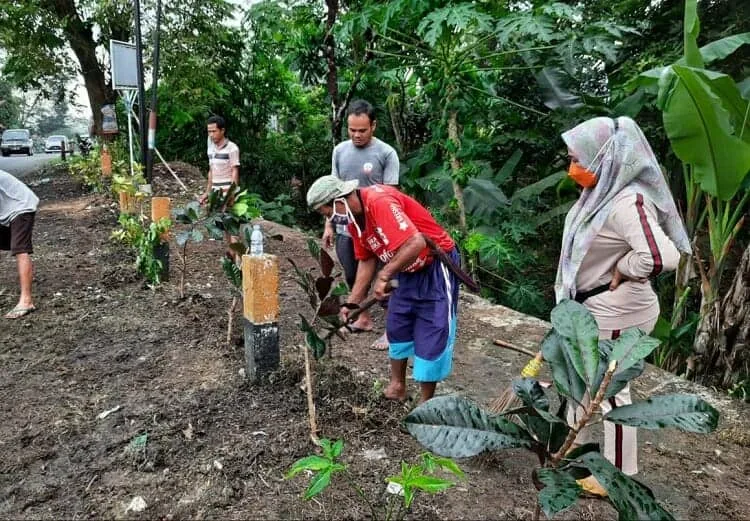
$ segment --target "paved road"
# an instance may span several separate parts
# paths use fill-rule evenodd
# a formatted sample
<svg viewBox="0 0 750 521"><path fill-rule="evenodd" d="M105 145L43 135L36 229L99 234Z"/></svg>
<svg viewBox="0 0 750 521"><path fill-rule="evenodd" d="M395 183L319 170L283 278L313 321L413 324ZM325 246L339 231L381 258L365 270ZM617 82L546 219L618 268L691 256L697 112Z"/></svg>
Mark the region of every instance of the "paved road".
<svg viewBox="0 0 750 521"><path fill-rule="evenodd" d="M27 174L34 171L55 158L59 158L59 154L52 154L36 153L32 156L12 155L8 157L4 157L0 156L0 169L10 173L19 178L23 178Z"/></svg>

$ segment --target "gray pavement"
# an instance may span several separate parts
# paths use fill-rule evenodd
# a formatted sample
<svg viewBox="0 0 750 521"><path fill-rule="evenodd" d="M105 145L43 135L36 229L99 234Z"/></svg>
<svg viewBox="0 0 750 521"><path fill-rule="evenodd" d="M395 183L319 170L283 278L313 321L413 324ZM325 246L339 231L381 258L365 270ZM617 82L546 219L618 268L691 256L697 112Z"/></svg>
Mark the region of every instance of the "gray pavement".
<svg viewBox="0 0 750 521"><path fill-rule="evenodd" d="M59 159L60 154L52 154L36 153L32 156L14 155L7 157L0 156L0 169L10 173L21 179L26 175L34 171L55 159Z"/></svg>

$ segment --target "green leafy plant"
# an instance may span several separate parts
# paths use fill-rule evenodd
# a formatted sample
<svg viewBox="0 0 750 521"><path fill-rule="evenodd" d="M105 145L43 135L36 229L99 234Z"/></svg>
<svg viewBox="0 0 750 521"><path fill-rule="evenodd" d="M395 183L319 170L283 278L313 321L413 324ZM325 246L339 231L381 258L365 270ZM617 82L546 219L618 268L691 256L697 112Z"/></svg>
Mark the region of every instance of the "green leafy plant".
<svg viewBox="0 0 750 521"><path fill-rule="evenodd" d="M391 495L385 503L370 498L354 480L348 471L348 466L339 460L344 447L343 440L332 442L327 439L320 439L321 455L310 455L295 462L285 477L290 479L303 472L309 472L312 476L309 484L303 496L305 500L309 500L321 494L332 482L332 478L336 475L342 476L345 484L354 490L361 501L367 506L373 520L395 521L404 519L419 493L434 495L454 486L455 482L435 475L439 470L460 479L464 479L464 473L455 462L448 458L440 457L427 453L421 454L419 463L411 464L401 461L401 473L386 478L386 490Z"/></svg>
<svg viewBox="0 0 750 521"><path fill-rule="evenodd" d="M240 242L230 244L229 247L239 255L246 254L250 241L250 234L248 230L242 235L239 229L253 219L260 217L262 201L259 196L242 189L235 185L231 185L227 192L211 191L204 207L194 200L181 208L176 208L173 213L176 222L187 226L177 233L175 239L181 256L179 289L180 298L184 298L184 284L187 271L187 251L190 242L201 243L207 234L216 240L224 240L225 233L240 238ZM241 288L241 275L222 263L224 272L233 288L237 289Z"/></svg>
<svg viewBox="0 0 750 521"><path fill-rule="evenodd" d="M458 396L437 397L418 406L405 419L406 430L428 449L442 456L456 458L473 456L482 452L510 448L526 448L538 456L541 467L533 470L532 477L538 489L536 519L540 509L550 517L573 506L583 492L576 480L593 475L608 493L607 499L619 513L621 519L673 519L656 500L648 488L620 471L600 454L598 443L572 448L577 434L596 419L602 401L615 395L643 371L645 359L660 343L637 329L626 330L617 340L598 340L598 330L594 318L582 304L567 300L555 306L551 315L552 329L542 341L542 353L549 366L559 406L556 412L551 411L551 401L537 379L525 378L514 380L512 389L524 405L500 415L488 413L469 400ZM698 396L676 394L651 397L645 400L611 410L601 419L618 424L649 429L670 427L689 432L708 433L716 428L720 413ZM568 425L565 414L568 403L583 406L584 412L575 425Z"/></svg>
<svg viewBox="0 0 750 521"><path fill-rule="evenodd" d="M311 437L318 444L316 415L314 401L313 366L309 355L312 354L314 360L319 360L328 352L330 357L330 344L334 334L345 339L341 330L344 325L339 316L341 297L349 293L346 284L342 281L336 283L336 279L340 275L333 272L335 264L330 255L318 245L315 239L308 238L308 249L312 257L318 261L320 275L314 275L312 269L304 270L291 258L287 259L293 267L295 280L308 297L308 301L314 312L310 321L300 312L299 328L305 335L305 345L302 349L304 354L306 379L306 389ZM318 332L317 326L328 332L323 335Z"/></svg>
<svg viewBox="0 0 750 521"><path fill-rule="evenodd" d="M136 268L146 279L152 285L157 285L161 283L164 268L162 260L158 259L155 254L157 248L162 242L162 237L171 227L172 223L170 219L166 218L162 218L157 222L151 222L141 235L135 245L136 249Z"/></svg>
<svg viewBox="0 0 750 521"><path fill-rule="evenodd" d="M78 155L71 158L68 163L68 170L72 177L80 182L88 189L93 192L98 193L103 191L104 187L101 168L99 149L95 148L88 156Z"/></svg>
<svg viewBox="0 0 750 521"><path fill-rule="evenodd" d="M113 171L111 187L113 194L125 193L131 196L142 195L146 195L140 192L140 187L146 183L143 173L143 167L138 162L133 165L134 170L132 175L128 172L127 165L121 160L119 161L113 161Z"/></svg>
<svg viewBox="0 0 750 521"><path fill-rule="evenodd" d="M147 226L145 218L121 213L118 219L121 229L114 230L111 235L112 239L127 245L135 251L136 257L135 265L138 272L142 274L151 285L160 285L163 272L163 262L155 256L156 249L162 242L162 236L170 230L172 223L170 219L164 217L157 222L151 222Z"/></svg>

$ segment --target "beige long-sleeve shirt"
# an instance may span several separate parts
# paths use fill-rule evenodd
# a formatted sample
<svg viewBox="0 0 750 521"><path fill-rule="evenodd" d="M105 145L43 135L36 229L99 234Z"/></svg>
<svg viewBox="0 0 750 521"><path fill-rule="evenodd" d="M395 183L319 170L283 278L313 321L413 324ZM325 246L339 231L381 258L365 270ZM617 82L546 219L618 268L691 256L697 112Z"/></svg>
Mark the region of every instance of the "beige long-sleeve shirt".
<svg viewBox="0 0 750 521"><path fill-rule="evenodd" d="M611 282L615 265L627 278L644 279L644 282L625 281L615 291L606 291L588 299L583 303L592 313L601 329L624 329L655 319L659 314L659 302L649 280L663 271L672 271L677 268L680 253L658 224L657 211L653 204L641 194L624 194L617 197L606 222L592 243L581 264L576 281L577 292L586 291Z"/></svg>

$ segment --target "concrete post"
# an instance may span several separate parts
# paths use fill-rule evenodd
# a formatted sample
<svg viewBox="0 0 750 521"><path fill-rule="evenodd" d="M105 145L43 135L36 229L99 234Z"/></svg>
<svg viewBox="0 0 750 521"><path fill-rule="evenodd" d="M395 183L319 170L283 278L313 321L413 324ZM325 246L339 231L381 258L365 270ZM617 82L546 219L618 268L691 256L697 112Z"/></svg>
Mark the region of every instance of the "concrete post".
<svg viewBox="0 0 750 521"><path fill-rule="evenodd" d="M108 148L105 143L102 149L100 158L101 162L102 174L103 177L111 177L112 173L112 159Z"/></svg>
<svg viewBox="0 0 750 521"><path fill-rule="evenodd" d="M246 375L252 382L256 382L279 367L280 361L278 319L279 311L278 281L279 275L277 256L264 254L259 256L242 255L243 318L246 364Z"/></svg>
<svg viewBox="0 0 750 521"><path fill-rule="evenodd" d="M161 243L155 248L154 255L156 259L162 261L162 276L161 278L164 282L169 280L170 257L169 254L169 232L166 232L161 235ZM170 218L170 205L171 201L169 197L152 197L151 202L152 203L151 216L152 222L156 223L163 218Z"/></svg>

